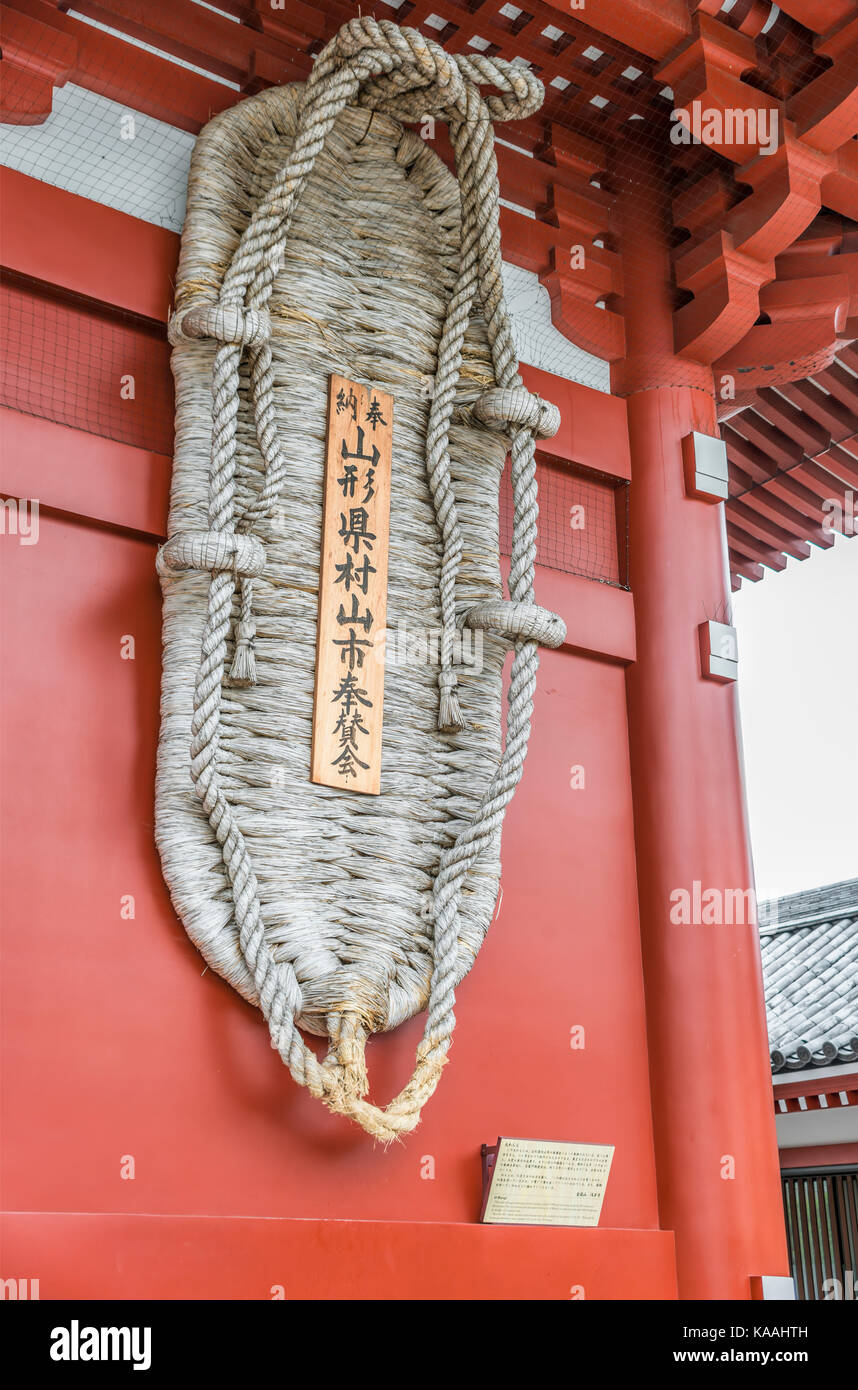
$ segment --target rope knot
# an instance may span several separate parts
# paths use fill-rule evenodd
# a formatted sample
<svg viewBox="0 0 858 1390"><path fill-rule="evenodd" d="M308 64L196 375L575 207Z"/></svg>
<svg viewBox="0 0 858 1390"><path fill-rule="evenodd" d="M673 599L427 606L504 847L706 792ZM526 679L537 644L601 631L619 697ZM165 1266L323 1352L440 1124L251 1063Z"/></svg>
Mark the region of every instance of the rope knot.
<svg viewBox="0 0 858 1390"><path fill-rule="evenodd" d="M555 436L560 427L561 417L559 408L522 386L504 388L494 387L484 392L471 407L474 417L489 428L502 431L509 427L530 429L536 438L549 438Z"/></svg>
<svg viewBox="0 0 858 1390"><path fill-rule="evenodd" d="M220 343L230 343L242 346L262 344L271 337L270 315L266 309L253 309L231 304L214 304L207 306L200 306L174 313L168 327L168 339L173 346L185 342L212 339Z"/></svg>
<svg viewBox="0 0 858 1390"><path fill-rule="evenodd" d="M438 116L455 122L472 119L487 126L492 122L527 118L541 106L545 91L540 81L527 67L483 54L448 54L441 45L411 28L401 28L391 21L365 16L347 22L316 61L307 89L314 88L343 65L358 78L361 89L356 99L407 122L420 119L425 115ZM480 85L494 85L500 94L479 97ZM473 116L473 97L478 99L481 114Z"/></svg>
<svg viewBox="0 0 858 1390"><path fill-rule="evenodd" d="M248 534L223 531L188 531L176 533L159 548L156 559L156 568L160 577L169 577L191 570L207 571L212 573L231 569L239 577L254 577L262 574L266 564L266 554L262 543L255 537Z"/></svg>

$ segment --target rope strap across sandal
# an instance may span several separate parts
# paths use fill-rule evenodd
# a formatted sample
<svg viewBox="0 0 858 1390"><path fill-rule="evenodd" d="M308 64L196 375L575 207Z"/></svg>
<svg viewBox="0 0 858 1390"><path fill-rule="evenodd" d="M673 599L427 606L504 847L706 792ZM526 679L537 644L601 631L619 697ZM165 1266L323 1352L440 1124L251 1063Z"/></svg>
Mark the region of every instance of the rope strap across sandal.
<svg viewBox="0 0 858 1390"><path fill-rule="evenodd" d="M416 31L367 17L350 20L318 56L301 96L298 124L292 148L246 225L215 300L173 316L168 334L173 345L210 339L217 343L212 374L212 439L207 530L175 534L159 552L158 571L166 577L190 569L211 572L191 726L190 768L194 788L219 846L230 885L239 947L275 1048L297 1083L385 1143L413 1130L441 1075L453 1033L460 900L470 868L496 839L524 766L535 693L539 643L556 648L566 638L563 620L534 604L537 510L534 439L552 437L561 424L558 409L526 390L520 376L501 274L498 183L493 123L529 117L543 102L543 86L527 68L482 54L449 54ZM220 713L236 592L240 601L230 681L235 687L255 684L253 583L265 570L265 550L252 531L277 501L289 468L278 436L268 303L284 256L291 217L334 124L347 106L364 106L409 123L430 115L448 121L461 193L461 256L442 326L426 436L426 469L442 543L440 590L442 633L437 727L452 734L464 730L452 654L457 625L456 586L464 546L451 475L449 435L468 324L478 304L484 313L496 384L471 407L475 420L509 435L513 519L508 601L475 604L462 620L468 627L491 629L514 642L505 746L474 816L441 853L428 916L433 962L425 1027L412 1079L384 1109L369 1102L364 1048L370 1033L361 1018L347 1009L328 1015L329 1051L320 1061L301 1036L302 991L292 962L276 958L267 937L257 875L219 769ZM245 353L255 431L264 466L258 494L239 509L236 499L236 439L241 364ZM497 89L483 97L481 84Z"/></svg>

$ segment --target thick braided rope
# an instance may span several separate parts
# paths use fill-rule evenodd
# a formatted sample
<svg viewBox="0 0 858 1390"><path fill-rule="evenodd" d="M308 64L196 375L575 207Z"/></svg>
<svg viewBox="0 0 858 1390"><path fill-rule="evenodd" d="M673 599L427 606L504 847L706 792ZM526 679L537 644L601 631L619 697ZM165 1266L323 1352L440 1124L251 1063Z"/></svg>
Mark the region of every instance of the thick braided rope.
<svg viewBox="0 0 858 1390"><path fill-rule="evenodd" d="M504 813L520 780L527 749L539 653L535 642L518 642L512 668L508 696L507 734L501 761L473 819L441 858L433 889L434 919L434 963L424 1041L429 1059L445 1058L455 1025L455 980L458 950L458 904L465 877L482 850L488 846L501 829ZM492 135L482 136L481 127L465 126L451 132L456 153L464 208L476 223L480 291L497 381L501 387L519 386L518 364L503 293L500 248L498 178ZM512 441L512 476L514 507L510 588L513 601L532 603L535 557L536 515L535 450L532 430L518 430ZM475 157L474 144L483 158Z"/></svg>
<svg viewBox="0 0 858 1390"><path fill-rule="evenodd" d="M416 32L367 18L349 22L318 58L304 92L298 129L290 157L250 220L224 279L218 306L225 329L213 368L213 419L209 522L211 532L245 530L268 511L286 475L286 464L275 433L271 351L256 317L249 329L237 324L226 310L264 314L282 257L290 218L316 158L343 107L355 100L410 121L428 113L448 116L462 189L462 254L460 270L443 329L427 445L427 468L444 541L445 561L441 580L444 625L452 627L455 578L462 546L450 477L448 434L463 343L477 288L481 294L497 381L501 387L521 386L501 279L497 173L491 122L528 115L542 102L542 86L525 70L482 56L449 55ZM239 941L275 1046L294 1078L336 1112L347 1114L378 1139L389 1140L415 1127L423 1105L437 1085L455 1023L453 1012L460 892L469 868L501 828L504 811L520 778L527 746L537 665L536 643L517 642L510 683L508 733L501 761L474 820L442 858L433 891L434 960L426 1029L411 1082L384 1110L366 1102L365 1029L354 1017L330 1019L331 1048L322 1064L304 1042L295 1022L301 1011L301 990L291 964L276 961L266 940L257 883L247 847L220 781L217 760L222 683L237 575L233 567L212 574L192 718L191 776L220 847L232 888ZM519 429L511 440L514 519L510 588L513 601L532 605L536 526L536 500L533 431ZM235 439L241 353L249 345L256 430L265 466L263 488L241 517L235 518ZM241 624L250 624L252 574L242 574ZM502 94L482 99L475 88L479 82L496 84Z"/></svg>
<svg viewBox="0 0 858 1390"><path fill-rule="evenodd" d="M439 584L442 625L439 680L440 698L438 724L441 731L456 732L464 726L455 690L457 681L452 669L452 638L456 622L455 600L457 578L462 552L462 539L452 483L449 447L449 431L464 342L478 288L478 260L477 231L472 206L463 202L459 275L447 311L438 352L438 364L427 429L427 474L443 542L441 571ZM476 124L483 112L483 104L476 88L470 87L467 94L467 120ZM461 123L451 123L451 133L459 167Z"/></svg>

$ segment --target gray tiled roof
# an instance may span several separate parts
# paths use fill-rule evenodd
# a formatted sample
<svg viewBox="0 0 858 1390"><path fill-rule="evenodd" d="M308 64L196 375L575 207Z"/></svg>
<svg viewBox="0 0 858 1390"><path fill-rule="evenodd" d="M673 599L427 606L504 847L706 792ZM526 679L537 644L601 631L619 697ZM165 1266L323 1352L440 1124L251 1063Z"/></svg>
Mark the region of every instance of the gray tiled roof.
<svg viewBox="0 0 858 1390"><path fill-rule="evenodd" d="M760 906L760 935L772 1068L773 1072L858 1062L858 878L781 898Z"/></svg>

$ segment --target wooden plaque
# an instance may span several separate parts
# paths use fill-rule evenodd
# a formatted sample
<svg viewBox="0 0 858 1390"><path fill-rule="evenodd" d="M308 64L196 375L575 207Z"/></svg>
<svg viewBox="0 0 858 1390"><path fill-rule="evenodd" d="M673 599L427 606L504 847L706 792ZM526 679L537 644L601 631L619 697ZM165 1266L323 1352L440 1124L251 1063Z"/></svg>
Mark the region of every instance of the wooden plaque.
<svg viewBox="0 0 858 1390"><path fill-rule="evenodd" d="M393 397L332 374L330 378L319 596L311 782L377 795L380 789L384 678L384 640L386 620L393 412Z"/></svg>
<svg viewBox="0 0 858 1390"><path fill-rule="evenodd" d="M491 1149L483 1147L484 1192L481 1219L484 1223L505 1224L594 1226L598 1224L614 1151L614 1146L533 1140L501 1137Z"/></svg>

